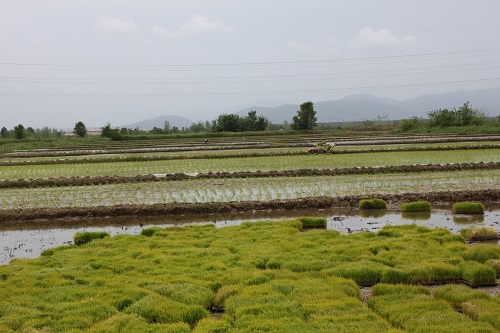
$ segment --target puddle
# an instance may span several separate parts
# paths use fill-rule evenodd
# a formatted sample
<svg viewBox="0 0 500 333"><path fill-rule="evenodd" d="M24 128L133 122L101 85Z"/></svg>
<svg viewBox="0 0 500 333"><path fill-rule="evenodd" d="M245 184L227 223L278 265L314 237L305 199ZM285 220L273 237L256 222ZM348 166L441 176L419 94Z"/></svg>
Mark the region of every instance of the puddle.
<svg viewBox="0 0 500 333"><path fill-rule="evenodd" d="M93 231L102 231L107 232L112 236L123 234L137 235L141 233L142 229L155 226L162 227L213 223L217 228L238 225L245 221L277 220L305 216L314 216L327 217L327 229L336 230L343 234L366 231L376 232L387 225L396 225L415 224L432 228L445 228L456 234L460 233L460 229L472 226L491 226L500 232L500 210L489 211L482 215L466 215L456 216L445 210L440 210L424 213L405 213L390 211L350 211L317 210L313 211L290 211L277 214L269 212L251 215L234 215L219 219L214 216L206 216L194 218L188 217L169 217L105 219L95 220L79 220L76 227L70 221L61 226L45 226L41 228L0 228L0 264L6 264L16 258L36 258L46 249L54 247L72 244L74 234L78 232Z"/></svg>

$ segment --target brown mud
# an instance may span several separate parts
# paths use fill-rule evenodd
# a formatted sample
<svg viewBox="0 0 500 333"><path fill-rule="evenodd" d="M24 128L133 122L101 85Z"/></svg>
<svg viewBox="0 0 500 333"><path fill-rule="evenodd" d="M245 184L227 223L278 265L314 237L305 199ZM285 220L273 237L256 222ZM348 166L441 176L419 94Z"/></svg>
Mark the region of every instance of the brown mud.
<svg viewBox="0 0 500 333"><path fill-rule="evenodd" d="M131 183L148 182L190 180L193 179L216 179L239 178L258 178L281 177L330 176L365 174L411 173L426 172L449 171L484 170L491 170L500 169L500 162L476 162L474 163L440 164L408 165L396 166L368 167L358 167L326 169L307 169L285 170L233 172L219 172L199 173L195 175L190 175L182 173L177 173L162 175L113 176L59 177L50 178L30 179L6 180L0 181L0 188L28 188L51 187L80 186Z"/></svg>
<svg viewBox="0 0 500 333"><path fill-rule="evenodd" d="M334 197L317 197L283 200L261 201L198 203L178 203L147 205L124 205L78 208L33 209L21 210L6 210L0 211L0 225L21 225L29 223L36 224L37 220L43 221L61 219L96 218L101 218L123 216L165 216L223 214L256 212L310 210L316 210L334 208L344 208L355 209L359 207L359 200L376 197L381 198L387 202L390 209L399 209L399 205L404 202L423 200L429 201L435 206L445 206L461 201L480 201L486 206L500 203L500 189L492 189L490 190L466 191L449 191L422 193L412 193L392 195L382 195Z"/></svg>

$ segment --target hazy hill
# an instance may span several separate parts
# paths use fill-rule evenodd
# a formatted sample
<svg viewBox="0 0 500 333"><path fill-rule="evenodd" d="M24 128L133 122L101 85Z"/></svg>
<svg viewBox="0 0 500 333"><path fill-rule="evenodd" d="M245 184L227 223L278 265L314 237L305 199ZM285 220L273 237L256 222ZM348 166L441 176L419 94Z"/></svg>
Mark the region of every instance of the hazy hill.
<svg viewBox="0 0 500 333"><path fill-rule="evenodd" d="M444 108L453 109L461 106L468 101L472 107L488 111L491 116L500 115L500 88L488 89L463 91L441 94L431 94L401 101L385 98L381 98L367 94L350 95L338 100L314 102L315 109L317 113L318 122L334 122L370 120L386 116L390 119L399 119L408 118L413 116L426 117L429 111ZM272 123L280 124L287 120L290 124L300 105L286 104L275 107L263 107L255 106L241 110L237 114L245 116L251 110L256 110L258 115L262 115L268 118Z"/></svg>
<svg viewBox="0 0 500 333"><path fill-rule="evenodd" d="M135 128L139 127L139 129L148 131L155 127L163 129L165 120L169 122L171 127L175 126L180 129L183 127L188 127L192 125L193 121L179 116L171 115L164 116L160 116L149 120L144 120L139 122L121 126L118 127L123 127L135 129Z"/></svg>

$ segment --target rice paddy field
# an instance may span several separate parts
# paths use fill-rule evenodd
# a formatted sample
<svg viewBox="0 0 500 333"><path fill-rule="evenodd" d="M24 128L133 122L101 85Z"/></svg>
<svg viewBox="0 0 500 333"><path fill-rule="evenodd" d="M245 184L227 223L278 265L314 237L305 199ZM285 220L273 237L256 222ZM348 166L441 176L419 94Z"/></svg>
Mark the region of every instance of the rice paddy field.
<svg viewBox="0 0 500 333"><path fill-rule="evenodd" d="M387 226L380 230L342 234L335 230L305 228L311 220L322 221L317 218L247 223L220 228L210 225L142 229L142 235L86 235L82 244L47 249L36 259L14 259L7 265L0 265L0 332L291 332L500 332L500 303L497 284L500 275L500 247L497 242L469 245L463 235L441 228L428 228L415 225ZM281 210L357 208L358 200L375 197L384 199L393 210L406 201L428 200L433 207L452 204L459 201L479 201L488 210L500 203L500 136L421 136L417 137L377 136L332 138L324 134L212 138L207 146L197 138L112 142L76 142L70 146L14 151L4 148L0 161L0 225L34 226L49 223L54 217L69 224L90 215L104 218L128 214L139 220L148 215L210 213L216 219L222 212ZM333 154L308 154L306 150L322 140L338 143ZM486 285L497 292L485 292Z"/></svg>

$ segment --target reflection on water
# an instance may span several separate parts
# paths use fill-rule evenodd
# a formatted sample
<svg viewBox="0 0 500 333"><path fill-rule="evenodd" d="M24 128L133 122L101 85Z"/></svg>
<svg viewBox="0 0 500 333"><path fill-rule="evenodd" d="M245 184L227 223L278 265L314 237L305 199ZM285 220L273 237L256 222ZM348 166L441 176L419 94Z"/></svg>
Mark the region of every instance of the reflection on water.
<svg viewBox="0 0 500 333"><path fill-rule="evenodd" d="M66 221L61 221L56 225L52 222L48 225L22 229L18 226L3 226L0 230L0 264L5 264L16 258L35 258L40 256L41 252L48 248L72 244L74 233L89 231L102 231L107 232L112 236L119 234L138 235L143 228L155 226L161 227L176 226L196 223L201 224L213 223L218 228L237 225L245 221L275 220L308 216L327 217L327 229L338 231L342 234L365 231L371 231L375 232L387 225L394 225L415 224L432 228L443 227L456 234L463 228L476 225L493 227L500 232L500 210L489 211L482 215L473 215L455 216L448 211L438 211L419 213L405 213L380 210L369 211L333 210L326 210L290 211L282 212L258 212L251 214L236 213L231 215L211 215L192 217L185 216L167 217L128 217Z"/></svg>

